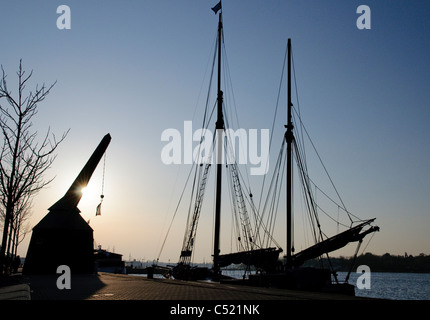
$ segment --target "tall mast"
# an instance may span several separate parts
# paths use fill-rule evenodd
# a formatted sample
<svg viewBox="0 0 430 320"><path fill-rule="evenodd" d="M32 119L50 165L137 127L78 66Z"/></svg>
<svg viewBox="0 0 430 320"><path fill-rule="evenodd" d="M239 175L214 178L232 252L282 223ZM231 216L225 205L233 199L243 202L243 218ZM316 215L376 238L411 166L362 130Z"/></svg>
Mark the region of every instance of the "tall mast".
<svg viewBox="0 0 430 320"><path fill-rule="evenodd" d="M223 93L221 90L221 55L222 33L222 11L219 15L218 34L218 85L217 108L217 120L216 124L217 144L217 159L216 157L217 164L216 191L215 223L214 238L214 259L213 257L214 264L213 269L216 277L220 274L219 260L219 255L220 251L219 247L220 243L221 202L221 191L222 169L222 160L223 136L224 124L222 108L223 100Z"/></svg>
<svg viewBox="0 0 430 320"><path fill-rule="evenodd" d="M292 113L291 90L291 39L288 39L287 49L288 53L288 111L285 138L287 142L287 252L286 256L287 262L287 267L292 265L291 257L292 251L292 216L293 212L292 203L292 150L293 134Z"/></svg>

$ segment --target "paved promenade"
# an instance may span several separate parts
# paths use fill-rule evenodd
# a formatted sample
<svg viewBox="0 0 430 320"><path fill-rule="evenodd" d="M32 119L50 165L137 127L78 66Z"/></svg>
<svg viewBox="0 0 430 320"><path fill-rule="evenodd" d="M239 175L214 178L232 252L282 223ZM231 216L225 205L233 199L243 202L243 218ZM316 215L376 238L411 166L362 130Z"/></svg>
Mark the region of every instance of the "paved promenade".
<svg viewBox="0 0 430 320"><path fill-rule="evenodd" d="M150 279L140 276L100 273L96 275L71 275L71 289L57 289L57 281L60 276L53 275L21 276L19 286L4 286L0 289L16 293L4 293L3 300L14 299L32 300L21 304L0 301L0 307L14 309L24 318L32 318L49 315L57 319L68 317L80 319L89 317L110 318L129 316L157 316L163 319L176 319L179 315L186 319L199 318L216 318L233 315L249 319L271 319L285 313L287 309L299 310L308 316L321 316L324 310L338 310L342 307L363 314L372 309L372 316L376 315L375 310L386 316L386 310L400 311L401 304L384 302L380 305L381 300L369 299L333 294L247 286L225 283L193 282L165 279ZM337 312L329 316L334 319L344 318L344 312Z"/></svg>
<svg viewBox="0 0 430 320"><path fill-rule="evenodd" d="M189 282L166 279L149 279L140 276L100 273L96 275L79 275L71 277L71 289L58 290L57 285L57 276L28 276L24 279L29 283L32 300L356 300L360 298L334 294L309 292L270 288L255 287L204 282Z"/></svg>

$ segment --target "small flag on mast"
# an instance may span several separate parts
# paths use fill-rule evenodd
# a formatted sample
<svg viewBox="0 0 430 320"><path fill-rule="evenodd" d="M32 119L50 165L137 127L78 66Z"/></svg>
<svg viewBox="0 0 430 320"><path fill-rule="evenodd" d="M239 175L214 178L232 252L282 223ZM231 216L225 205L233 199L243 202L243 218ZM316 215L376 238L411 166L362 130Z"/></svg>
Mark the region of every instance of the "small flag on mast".
<svg viewBox="0 0 430 320"><path fill-rule="evenodd" d="M100 204L97 206L96 211L96 216L101 215L101 207L104 197L103 193L100 197L101 197Z"/></svg>
<svg viewBox="0 0 430 320"><path fill-rule="evenodd" d="M101 204L103 203L101 203L97 206L96 211L96 216L101 215Z"/></svg>
<svg viewBox="0 0 430 320"><path fill-rule="evenodd" d="M214 12L216 15L218 11L222 8L221 1L219 1L219 3L215 6L212 8L211 8Z"/></svg>

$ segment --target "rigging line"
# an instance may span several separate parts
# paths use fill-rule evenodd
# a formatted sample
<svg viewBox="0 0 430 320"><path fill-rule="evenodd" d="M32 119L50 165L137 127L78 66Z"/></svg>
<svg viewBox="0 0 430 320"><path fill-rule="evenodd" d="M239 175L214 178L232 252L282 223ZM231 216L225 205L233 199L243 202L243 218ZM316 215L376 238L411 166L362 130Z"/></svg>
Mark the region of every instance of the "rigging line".
<svg viewBox="0 0 430 320"><path fill-rule="evenodd" d="M192 231L191 236L193 235L195 226L199 222L194 220L194 216L199 207L201 202L200 199L202 190L201 189L203 176L202 175L202 171L203 167L199 165L200 166L196 166L196 173L198 172L196 183L197 188L195 194L194 200L193 213L192 229L189 231ZM191 240L193 239L188 239Z"/></svg>
<svg viewBox="0 0 430 320"><path fill-rule="evenodd" d="M193 206L193 204L194 194L198 192L195 187L196 186L197 174L199 166L198 167L197 163L194 163L193 166L195 168L193 182L191 190L189 205L187 218L186 227L185 233L183 241L183 247L184 249L186 245L188 240L188 233L192 231L189 229L190 218L194 218L192 217L191 216L191 209Z"/></svg>
<svg viewBox="0 0 430 320"><path fill-rule="evenodd" d="M309 191L304 172L304 168L302 166L302 161L299 154L296 149L296 151L294 154L298 167L300 175L299 175L301 182L302 191L305 197L305 203L307 208L309 221L313 231L314 241L317 242L317 238L315 226L316 222L318 229L320 229L320 224L318 220L318 217L315 212L315 204L312 196ZM294 143L294 147L297 149L298 148L297 143Z"/></svg>
<svg viewBox="0 0 430 320"><path fill-rule="evenodd" d="M225 148L229 147L229 149L225 149L227 157L227 159L229 159L228 157L231 152L234 156L231 157L231 161L230 164L234 164L240 180L243 184L245 187L245 189L250 197L252 197L252 193L250 184L249 179L249 175L247 175L248 184L246 184L242 172L239 168L238 164L236 160L236 155L233 143L232 144L233 138L230 134L229 138L226 134L226 143L229 145L225 147ZM229 119L225 117L225 121L228 128L229 126ZM229 133L233 133L230 131L224 130L224 133ZM239 141L241 141L240 136L239 137ZM248 173L247 169L246 171L245 169L246 173ZM240 154L239 157L240 159Z"/></svg>
<svg viewBox="0 0 430 320"><path fill-rule="evenodd" d="M214 70L214 67L216 59L216 49L217 37L215 37L214 43L212 46L212 52L214 52L212 61L212 65L211 74L209 78L209 88L206 100L206 107L208 104L210 93L210 89L212 86L212 82ZM200 89L196 104L193 115L193 120L197 111L201 94L203 87L204 81L203 79ZM206 77L207 71L209 67L210 60L210 56L209 56L207 64L205 71L205 74L203 78L204 80Z"/></svg>
<svg viewBox="0 0 430 320"><path fill-rule="evenodd" d="M207 96L206 101L206 109L209 104L210 96L212 85L212 83L214 75L215 64L216 58L215 60L216 56L215 54L214 57L212 67L210 80L208 88ZM204 127L205 126L209 124L209 119L206 125L204 123ZM213 111L212 112L213 114Z"/></svg>
<svg viewBox="0 0 430 320"><path fill-rule="evenodd" d="M206 121L207 111L209 103L212 84L215 66L216 56L216 54L214 54L210 79L208 89L206 100L205 109L203 120L203 128L207 128L209 126L210 120L211 120L215 109L216 103L215 101L215 103L209 118L207 122Z"/></svg>
<svg viewBox="0 0 430 320"><path fill-rule="evenodd" d="M269 243L269 236L268 236L271 232L273 224L272 225L273 220L273 216L275 204L277 200L277 187L279 180L279 174L280 170L276 171L276 175L273 176L272 182L270 188L274 190L272 196L267 198L264 206L264 210L266 213L266 207L267 209L267 217L264 224L263 220L262 218L258 231L260 231L260 227L264 231L263 236L264 241L266 242L266 247Z"/></svg>
<svg viewBox="0 0 430 320"><path fill-rule="evenodd" d="M255 228L258 226L259 215L256 209L255 205L253 201L253 197L250 188L246 189L246 185L242 173L237 164L237 160L236 162L234 157L233 161L228 168L232 168L230 169L232 180L234 176L233 170L235 173L237 178L237 182L240 189L239 191L243 200L243 206L246 206L245 199L249 205L251 209L251 213L253 214ZM253 243L261 243L259 235L255 236L255 233L253 238L257 240ZM247 213L247 217L249 220L249 215L247 207L244 207ZM232 150L231 139L226 141L229 141L229 145ZM243 193L244 187L245 185L245 190L250 193ZM253 225L250 224L251 230Z"/></svg>
<svg viewBox="0 0 430 320"><path fill-rule="evenodd" d="M96 208L96 216L99 215L101 215L101 206L103 202L104 198L104 188L105 174L106 156L106 151L104 154L103 169L102 178L102 182L100 198L100 202L99 204ZM12 220L11 228L14 222Z"/></svg>
<svg viewBox="0 0 430 320"><path fill-rule="evenodd" d="M325 172L328 177L330 182L338 197L341 202L343 207L348 215L348 216L350 220L352 224L353 222L353 220L352 220L348 211L346 208L346 207L331 177L318 152L309 134L300 117L298 115L298 118L303 127L304 130L316 154Z"/></svg>
<svg viewBox="0 0 430 320"><path fill-rule="evenodd" d="M227 161L228 164L232 164L235 165L235 169L238 174L239 180L240 182L240 179L245 187L249 186L250 187L245 190L249 193L247 194L251 194L251 190L248 176L248 185L244 183L245 181L243 177L242 173L238 166L238 164L236 160L236 155L233 143L232 144L233 138L231 135L229 136L226 134L228 133L232 134L230 130L228 131L224 129L224 133L226 138L225 143L226 141L226 145L224 147L225 152ZM225 122L228 128L229 126L229 120L226 116L225 121ZM228 163L229 159L231 159L230 162L229 161ZM233 156L230 155L233 154ZM240 136L239 139L240 141ZM240 159L240 154L239 157Z"/></svg>
<svg viewBox="0 0 430 320"><path fill-rule="evenodd" d="M282 186L283 178L286 166L286 155L284 151L286 143L285 145L286 140L283 139L279 155L277 160L276 167L276 176L273 177L270 187L271 190L273 185L273 192L272 201L271 208L272 206L271 212L269 208L269 215L267 225L269 229L269 234L273 234L274 229L275 225L272 220L276 220L275 218L277 206L276 203L279 203ZM266 205L265 203L264 207L265 209ZM270 224L269 221L269 216L270 218Z"/></svg>
<svg viewBox="0 0 430 320"><path fill-rule="evenodd" d="M190 170L187 178L183 189L180 196L178 203L174 212L174 214L167 231L166 235L164 239L160 250L157 258L157 262L160 257L169 233L177 213L184 194L189 180L192 172L193 172L193 165L192 168Z"/></svg>
<svg viewBox="0 0 430 320"><path fill-rule="evenodd" d="M213 188L213 197L212 214L212 218L211 237L211 243L212 257L214 254L214 244L215 238L214 240L215 230L216 211L216 204L215 206L216 198L216 188ZM219 251L221 252L220 248Z"/></svg>
<svg viewBox="0 0 430 320"><path fill-rule="evenodd" d="M212 47L213 54L212 63L211 73L210 74L208 88L206 98L205 109L203 119L203 123L202 128L207 128L208 125L213 113L213 108L210 118L206 124L206 122L208 107L210 99L212 84L214 76L215 65L217 53L216 47L217 41L217 37L216 35L214 43ZM197 101L193 116L193 120L194 119L196 112L198 104L198 102ZM202 81L202 85L199 93L199 97L200 97L204 81ZM206 75L209 64L210 59L209 58L207 65L205 75ZM199 98L196 100L199 101Z"/></svg>
<svg viewBox="0 0 430 320"><path fill-rule="evenodd" d="M309 213L312 213L315 218L315 220L317 223L318 228L321 240L323 239L323 235L327 237L322 231L321 226L317 212L317 208L318 208L325 213L328 217L336 222L338 222L336 220L329 215L320 207L319 207L314 198L312 194L312 190L308 180L310 180L307 172L304 171L303 166L303 160L302 160L299 155L298 161L297 161L300 167L301 178L302 182L303 191L307 196L309 207ZM298 147L296 143L294 144L297 151Z"/></svg>
<svg viewBox="0 0 430 320"><path fill-rule="evenodd" d="M287 59L288 47L286 46L283 63L278 91L277 98L275 106L275 110L273 119L269 143L268 154L269 152L268 157L269 156L271 148L273 137L274 131L275 121L277 117L277 114L279 103L281 92L284 76L286 61ZM263 194L266 177L266 175L264 175L263 179L258 208L258 211L260 211L262 198L263 198ZM266 173L268 168L266 166ZM268 167L268 163L267 161L267 165Z"/></svg>
<svg viewBox="0 0 430 320"><path fill-rule="evenodd" d="M237 238L241 237L240 236L240 224L238 220L237 207L237 206L234 195L232 184L232 179L227 179L227 184L228 182L230 192L229 193L230 197L229 197L232 210L232 223L231 227L232 231L231 236L231 252L233 252L232 250L232 246L234 235L237 235ZM241 241L237 242L235 241L237 251L240 251ZM233 229L235 230L233 234ZM228 171L231 173L231 170Z"/></svg>
<svg viewBox="0 0 430 320"><path fill-rule="evenodd" d="M277 200L272 213L273 219L271 230L269 234L270 237L272 242L274 243L279 247L280 247L274 239L273 237L274 231L275 225L276 227L276 222L277 214L280 202L282 189L282 186L284 179L280 178L285 176L286 162L286 157L283 157L283 161L282 170L278 179L280 182L278 190L278 193Z"/></svg>
<svg viewBox="0 0 430 320"><path fill-rule="evenodd" d="M309 224L308 226L309 221L309 217L307 220L306 217L302 217L301 222L302 220L302 227L303 231L302 232L304 240L304 243L305 247L308 247L310 243L310 239L309 230L311 230L311 228ZM306 209L306 205L307 206L305 197L302 193L301 195L301 210L303 213Z"/></svg>
<svg viewBox="0 0 430 320"><path fill-rule="evenodd" d="M301 156L303 160L303 167L305 172L308 172L308 168L307 164L305 148L305 143L303 138L303 134L299 134L301 133L297 131L297 134L293 136L295 140L297 145L297 148L298 152L303 156ZM293 116L293 122L295 123L299 123L301 129L299 130L302 131L302 129L299 121L296 121L297 116L293 113L292 118Z"/></svg>
<svg viewBox="0 0 430 320"><path fill-rule="evenodd" d="M272 221L276 220L274 216L276 213L275 208L278 209L276 203L279 203L282 184L283 178L280 179L281 167L283 168L282 173L283 174L285 169L286 161L286 157L284 152L285 144L285 139L283 139L277 161L275 165L274 173L271 180L268 190L266 199L264 203L262 213L259 217L259 222L256 228L256 232L260 233L260 229L263 229L264 233L263 243L266 241L268 247L269 241L271 241L280 248L279 244L276 241L273 236L273 232L275 225ZM264 217L267 212L267 221L265 225L264 221ZM278 187L279 180L281 185Z"/></svg>
<svg viewBox="0 0 430 320"><path fill-rule="evenodd" d="M299 118L301 119L301 110L299 101L299 97L298 90L296 74L293 51L293 48L291 48L291 52L292 66L293 72L294 84L295 88L297 105L298 113ZM306 159L306 154L305 150L304 139L301 139L303 152L304 159ZM303 127L301 123L300 128L301 132L301 136L303 136ZM307 169L307 164L305 160L306 171Z"/></svg>
<svg viewBox="0 0 430 320"><path fill-rule="evenodd" d="M273 220L271 228L269 235L272 239L272 242L276 243L276 244L279 248L279 245L275 242L273 237L274 231L275 225L276 227L276 222L277 214L280 202L282 190L282 186L284 181L283 177L285 177L285 174L287 162L287 158L285 153L283 153L283 157L281 157L280 170L282 167L282 171L279 172L279 176L277 179L277 185L280 180L277 197L276 203L273 210L272 217L273 215Z"/></svg>
<svg viewBox="0 0 430 320"><path fill-rule="evenodd" d="M215 66L216 56L216 50L212 50L214 51L212 62L211 74L209 78L209 82L206 100L202 128L207 129L214 113L214 112L216 105L216 101L213 107L208 120L206 121L208 111L208 107L210 99L210 95L212 84ZM199 148L199 156L200 154L200 150L202 143L204 131L202 129L201 134ZM215 39L215 43L213 47L214 48L216 48L217 39ZM195 111L193 117L193 119L195 115ZM209 66L209 62L208 60L208 64ZM200 97L200 92L199 95Z"/></svg>
<svg viewBox="0 0 430 320"><path fill-rule="evenodd" d="M201 132L200 139L199 143L198 148L197 154L195 159L194 160L193 158L194 162L198 162L200 165L200 161L204 160L200 158L201 154L201 149L203 145L203 139L204 137L206 141L206 139L205 135L208 129L209 124L214 112L216 105L216 101L213 107L209 119L206 126L205 124L205 120L204 120ZM207 161L210 162L213 149L212 151L211 149L208 158L207 156ZM214 145L214 141L215 137L213 135L212 140L212 148ZM206 110L205 112L205 118L206 116ZM194 157L194 152L193 155Z"/></svg>
<svg viewBox="0 0 430 320"><path fill-rule="evenodd" d="M224 149L226 156L227 166L229 170L233 188L231 188L231 191L234 203L238 210L235 214L239 213L241 225L243 229L245 245L247 251L250 245L252 250L252 244L253 243L249 244L249 237L252 232L252 227L249 221L249 216L248 211L246 207L245 200L246 197L243 196L242 187L240 180L240 176L238 172L237 163L235 157L230 156L230 153L234 153L231 136L230 140L226 133L227 130L223 130L227 139L225 139Z"/></svg>
<svg viewBox="0 0 430 320"><path fill-rule="evenodd" d="M246 227L244 226L244 222L241 217L240 206L238 199L237 193L234 184L234 173L232 169L231 171L231 166L229 166L230 170L228 170L230 173L230 179L228 179L231 188L230 191L232 202L234 206L234 212L233 210L235 221L234 219L234 224L236 228L236 234L238 237L237 247L238 251L243 250L249 250L249 244Z"/></svg>
<svg viewBox="0 0 430 320"><path fill-rule="evenodd" d="M337 224L337 233L339 233L339 220L340 212L339 211L340 207L338 205L337 210L338 208L337 221L338 221Z"/></svg>
<svg viewBox="0 0 430 320"><path fill-rule="evenodd" d="M230 88L230 93L231 91L233 109L235 116L237 127L237 128L241 128L240 126L238 113L236 101L233 88L233 84L230 71L228 60L227 53L225 49L225 44L223 48L224 50L224 64L226 72L225 73L227 78L225 78L225 82L226 84L230 84L225 88ZM248 183L249 188L249 194L251 191L251 185L248 172L246 169L246 175ZM239 140L241 144L240 148L240 152L247 149L243 147L243 141ZM227 95L227 99L228 97L230 95Z"/></svg>
<svg viewBox="0 0 430 320"><path fill-rule="evenodd" d="M329 218L335 222L338 226L340 225L344 227L349 228L349 226L344 224L344 223L339 222L339 220L334 219L331 215L327 213L324 209L317 204L316 203L316 207L321 211ZM339 233L339 230L338 231Z"/></svg>
<svg viewBox="0 0 430 320"><path fill-rule="evenodd" d="M357 219L360 222L366 221L363 219L361 219L355 215L344 208L340 205L325 192L319 187L316 184L309 176L308 178L309 180L319 192L320 192L329 200L340 209L341 209L346 213L352 216ZM346 225L342 224L342 225L347 227ZM339 220L334 220L337 221Z"/></svg>
<svg viewBox="0 0 430 320"><path fill-rule="evenodd" d="M297 154L296 158L300 171L302 175L302 183L307 185L303 187L303 191L307 194L306 198L311 200L312 206L312 210L309 206L308 211L311 212L317 217L317 210L315 209L320 209L325 215L335 222L345 227L349 227L344 224L339 222L339 219L335 219L319 206L311 192L311 188L310 184L314 185L316 189L320 190L322 194L326 196L330 200L339 208L341 207L323 191L315 184L309 176L307 169L304 165L299 148L299 144L295 143L296 153Z"/></svg>
<svg viewBox="0 0 430 320"><path fill-rule="evenodd" d="M266 212L268 216L267 220L268 223L270 221L270 207L268 210L267 207L271 205L269 205L269 201L275 197L276 192L271 190L276 189L276 180L279 175L280 165L282 159L285 142L285 140L283 140L281 146L280 151L278 155L277 160L274 167L274 172L267 191L267 195L266 195L262 210L258 211L262 213L259 215L259 219L256 223L256 228L255 232L258 233L260 232L260 227L261 229L263 225L263 228L268 226L267 222L265 226L264 221Z"/></svg>
<svg viewBox="0 0 430 320"><path fill-rule="evenodd" d="M211 112L208 120L206 124L207 125L202 126L206 129L208 129L211 121L214 114L215 108L216 110L217 102L215 101Z"/></svg>
<svg viewBox="0 0 430 320"><path fill-rule="evenodd" d="M195 237L199 220L203 198L205 191L207 179L208 172L210 168L210 164L208 162L203 169L203 165L196 165L195 175L192 192L188 215L186 231L184 237L183 246L183 250L191 250L193 255L193 250L195 241ZM195 199L193 202L194 196L195 185L197 170L198 172L198 182L197 184L198 188L195 193ZM192 212L192 218L191 215L191 210L192 206L194 208ZM212 157L212 149L210 155ZM202 176L202 170L204 171ZM190 222L190 216L192 220ZM215 139L215 137L212 138Z"/></svg>
<svg viewBox="0 0 430 320"><path fill-rule="evenodd" d="M106 158L106 153L105 151L104 156L103 169L102 180L101 197L102 201L104 197L104 188L105 178L105 174Z"/></svg>
<svg viewBox="0 0 430 320"><path fill-rule="evenodd" d="M294 196L295 198L294 192L295 188L293 186L291 189L291 206L292 210L291 217L291 225L289 229L289 232L291 232L291 252L293 253L295 252L294 241L294 215ZM291 178L293 182L294 180L294 170L291 170ZM295 146L296 144L296 142L294 136L293 137L292 141ZM294 149L293 147L292 153L294 158Z"/></svg>
<svg viewBox="0 0 430 320"><path fill-rule="evenodd" d="M364 247L361 254L364 254L365 251L372 240L375 234L375 232L373 232L368 242L365 247L365 249Z"/></svg>
<svg viewBox="0 0 430 320"><path fill-rule="evenodd" d="M172 203L173 196L173 192L176 188L180 171L180 167L178 167L175 180L173 186L172 191L169 198L168 205L165 215L164 219L163 224L162 230L164 231L167 221L167 215L170 211ZM160 233L158 241L157 246L158 247L162 238L162 233ZM158 255L157 262L159 257ZM161 251L160 252L161 254Z"/></svg>
<svg viewBox="0 0 430 320"><path fill-rule="evenodd" d="M260 215L256 208L256 207L253 201L252 195L251 193L250 197L246 197L246 199L250 205L253 217L254 225L254 233L253 238L257 240L255 242L260 244L260 246L263 246L263 242L261 238L260 234L257 229L257 226L260 220Z"/></svg>

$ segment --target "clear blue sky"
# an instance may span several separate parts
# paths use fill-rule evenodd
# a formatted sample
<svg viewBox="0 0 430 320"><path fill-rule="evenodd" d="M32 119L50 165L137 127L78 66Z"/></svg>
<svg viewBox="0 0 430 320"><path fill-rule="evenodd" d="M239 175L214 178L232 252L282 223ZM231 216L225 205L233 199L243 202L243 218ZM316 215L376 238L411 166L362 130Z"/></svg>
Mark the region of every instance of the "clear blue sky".
<svg viewBox="0 0 430 320"><path fill-rule="evenodd" d="M10 89L21 57L25 69L35 71L29 89L38 83L58 81L52 92L40 106L34 125L42 135L49 126L58 135L70 128L70 133L59 149L57 158L46 178L56 177L53 183L35 197L31 225L35 225L47 212L48 208L63 195L104 135L109 132L112 136L106 161L105 199L100 217L94 216L101 188L102 165L98 167L79 206L85 219L90 219L96 243L129 257L148 260L156 258L190 166L162 164L159 156L165 143L160 140L162 131L171 127L181 130L186 119L200 125L204 99L199 94L214 44L218 19L211 10L218 0L170 1L118 1L9 1L1 5L0 16L1 39L0 62L7 73ZM375 218L382 231L375 235L366 250L373 253L412 254L429 253L430 201L430 132L428 125L430 118L430 65L428 61L430 49L430 3L426 1L225 1L223 5L225 44L240 124L245 128L270 128L275 104L287 38L292 38L295 65L302 117L348 209L362 218ZM185 213L178 213L161 259L176 261L179 257L186 219ZM211 260L212 214L210 210L202 218L197 260ZM356 26L357 6L367 4L371 10L371 30L359 30ZM67 4L71 10L71 30L59 30L56 25L58 5ZM29 235L18 251L25 256Z"/></svg>

